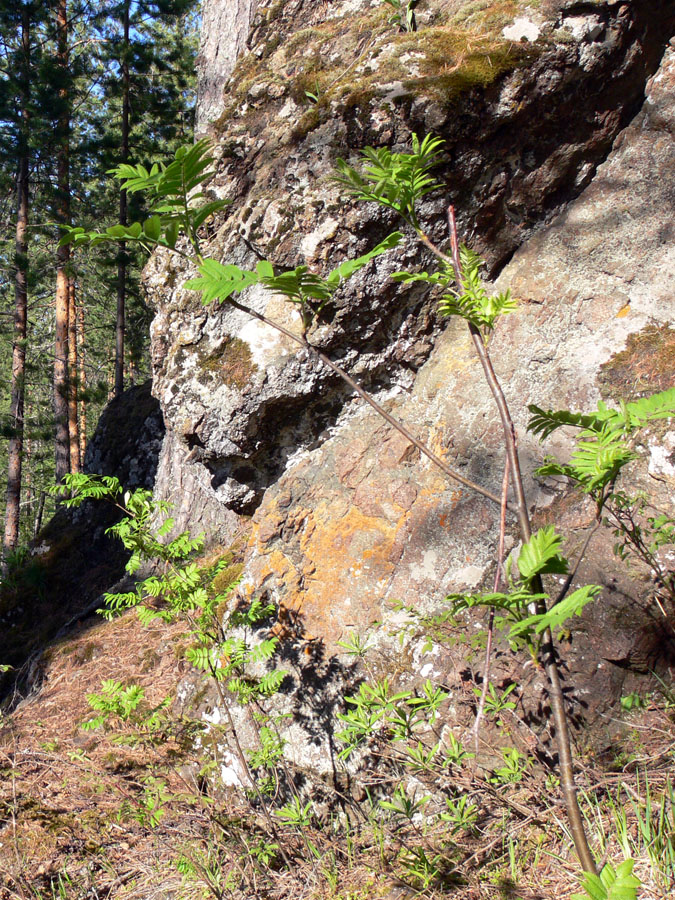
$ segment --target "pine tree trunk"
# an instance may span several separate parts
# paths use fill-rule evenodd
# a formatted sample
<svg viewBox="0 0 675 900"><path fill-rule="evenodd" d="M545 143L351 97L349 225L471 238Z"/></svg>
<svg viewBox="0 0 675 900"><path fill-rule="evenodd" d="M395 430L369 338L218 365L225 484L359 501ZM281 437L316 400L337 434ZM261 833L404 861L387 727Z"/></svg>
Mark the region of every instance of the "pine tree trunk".
<svg viewBox="0 0 675 900"><path fill-rule="evenodd" d="M24 437L25 369L27 324L27 284L28 252L27 237L29 206L29 148L28 143L30 76L30 12L27 6L23 10L21 37L23 70L22 75L22 103L17 180L17 219L15 241L15 303L10 416L12 425L12 434L9 440L5 524L3 544L3 562L7 560L7 555L17 548L19 538L23 443Z"/></svg>
<svg viewBox="0 0 675 900"><path fill-rule="evenodd" d="M32 456L32 442L29 436L25 435L23 451L23 487L24 501L27 511L31 509L35 501L34 492L33 463Z"/></svg>
<svg viewBox="0 0 675 900"><path fill-rule="evenodd" d="M82 466L84 462L87 440L87 431L86 402L83 395L86 386L85 359L85 314L84 305L82 303L77 309L77 329L78 363L79 409L79 443L80 465Z"/></svg>
<svg viewBox="0 0 675 900"><path fill-rule="evenodd" d="M42 521L46 497L46 493L43 489L40 493L33 526L33 537L36 538L40 530Z"/></svg>
<svg viewBox="0 0 675 900"><path fill-rule="evenodd" d="M71 277L69 283L68 336L68 422L70 453L70 472L80 472L80 448L78 418L78 375L77 318L75 280Z"/></svg>
<svg viewBox="0 0 675 900"><path fill-rule="evenodd" d="M55 320L54 398L55 440L55 481L59 483L70 468L70 444L68 426L68 347L69 271L70 249L68 245L57 248ZM67 0L58 0L56 14L57 36L57 63L62 72L63 83L59 91L59 117L57 129L57 220L65 225L69 222L70 208L69 183L69 134L70 128L68 79L68 33Z"/></svg>
<svg viewBox="0 0 675 900"><path fill-rule="evenodd" d="M115 369L115 397L119 397L124 390L124 354L125 332L126 270L125 244L121 241L118 265ZM122 52L122 107L121 162L127 162L129 153L130 74L129 62L130 2L126 0L124 8L124 17L123 22L124 36ZM123 225L127 225L127 192L122 188L119 200L119 222Z"/></svg>

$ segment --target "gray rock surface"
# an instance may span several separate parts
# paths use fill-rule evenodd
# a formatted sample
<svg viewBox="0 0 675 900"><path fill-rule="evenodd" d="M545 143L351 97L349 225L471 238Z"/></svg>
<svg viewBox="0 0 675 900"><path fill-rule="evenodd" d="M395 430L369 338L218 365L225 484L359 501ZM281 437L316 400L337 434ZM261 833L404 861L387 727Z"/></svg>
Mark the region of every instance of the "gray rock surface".
<svg viewBox="0 0 675 900"><path fill-rule="evenodd" d="M95 431L87 447L83 468L86 473L113 475L118 478L125 487L132 489L139 487L150 488L154 485L165 431L161 410L156 400L151 393L151 382L126 389L122 397L114 399L104 408Z"/></svg>
<svg viewBox="0 0 675 900"><path fill-rule="evenodd" d="M295 763L329 775L335 750L327 721L341 685L354 679L339 645L353 634L368 635L370 669L412 683L431 677L449 687L452 728L469 725L472 696L466 682L482 670L482 655L471 650L471 635L483 624L476 618L466 621L466 638L443 650L425 647L402 604L420 612L437 610L445 594L488 584L492 576L499 512L488 502L452 484L418 455L414 448L358 400L350 402L321 446L299 456L266 494L254 517L241 596L263 596L278 603L285 629L284 653L294 660L299 691L281 702L294 716L288 730L289 754ZM672 386L675 357L672 224L675 105L675 54L671 48L650 84L643 110L622 134L590 186L551 225L522 247L500 277L500 287L511 285L521 300L520 309L501 323L490 347L514 414L535 524L555 524L568 538L566 549L573 557L593 522L593 510L578 497L531 476L544 451L525 431L528 403L588 410L602 397L611 402ZM576 580L605 586L601 597L575 625L573 638L564 646L565 678L573 721L585 723L584 742L601 750L612 743L615 726L605 715L622 694L640 687L639 674L666 670L675 657L672 609L668 619L649 600L650 586L639 568L630 570L612 558L613 534L601 529ZM443 333L409 389L393 389L379 399L452 465L497 493L503 464L499 424L463 323L453 321ZM671 424L665 423L649 436L627 485L646 490L658 509L675 514ZM540 696L542 674L500 650L493 664L493 680L517 681L523 690L522 711L535 722L541 712L526 699ZM569 448L563 436L546 447L564 455ZM628 211L636 204L644 218L638 229ZM648 474L648 459L665 461ZM517 541L515 528L509 527L508 547ZM247 734L244 713L239 726Z"/></svg>

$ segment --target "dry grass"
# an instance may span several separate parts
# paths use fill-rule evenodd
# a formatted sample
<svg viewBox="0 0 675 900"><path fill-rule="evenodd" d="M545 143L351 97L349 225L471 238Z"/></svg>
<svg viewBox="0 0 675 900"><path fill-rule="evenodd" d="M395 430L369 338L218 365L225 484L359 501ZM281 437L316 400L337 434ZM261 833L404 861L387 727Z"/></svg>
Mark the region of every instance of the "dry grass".
<svg viewBox="0 0 675 900"><path fill-rule="evenodd" d="M0 764L4 775L0 791L0 900L43 898L145 900L176 897L191 900L207 896L201 876L185 879L174 865L178 856L185 853L198 868L212 863L223 886L232 877L222 896L287 900L367 900L371 898L448 897L464 900L546 900L567 897L577 884L573 857L562 831L564 817L556 789L545 786L543 774L533 775L508 788L488 786L479 772L465 770L458 781L480 810L474 833L438 834L438 823L422 835L418 824L405 833L374 830L359 818L357 802L349 801L347 813L353 823L346 832L344 810L340 827L315 827L307 834L317 856L290 830L277 835L292 861L291 869L256 867L247 849L264 837L266 823L239 797L218 797L220 822L215 829L206 804L200 805L187 751L173 738L153 749L122 747L110 733L83 731L78 725L91 714L85 698L107 677L143 685L150 705L173 693L186 668L179 649L187 643L180 624L142 629L132 611L109 624L84 625L46 654L41 684L6 720L1 735ZM596 850L617 862L622 858L608 798L616 797L619 783L625 802L643 792L646 770L654 797L664 790L672 765L675 744L672 713L657 703L631 714L632 740L610 760L587 760L580 773L589 797L587 807L597 839ZM411 844L444 846L451 863L444 883L417 892L403 880L405 873L396 860L397 840ZM123 814L139 800L143 777L162 770L172 792L193 791L191 801L176 801L155 830ZM644 853L636 869L646 882L643 900L666 900L666 889L656 884ZM638 834L634 811L624 802L629 833ZM387 785L385 771L373 770L371 785Z"/></svg>
<svg viewBox="0 0 675 900"><path fill-rule="evenodd" d="M143 860L143 869L159 852L155 835L116 822L123 799L119 783L126 781L133 792L138 775L152 762L146 755L115 744L109 735L82 731L78 725L92 714L85 697L100 689L101 681L108 678L137 683L144 687L150 705L173 693L185 665L174 653L174 645L180 641L185 627L178 625L142 629L133 611L112 622L81 626L75 634L50 649L42 661L41 686L12 712L1 733L0 765L4 771L0 794L3 822L0 834L0 869L5 882L0 897L29 897L28 884L47 887L51 878L65 872L94 877L95 872L106 886L129 880L121 874L136 869L133 859Z"/></svg>

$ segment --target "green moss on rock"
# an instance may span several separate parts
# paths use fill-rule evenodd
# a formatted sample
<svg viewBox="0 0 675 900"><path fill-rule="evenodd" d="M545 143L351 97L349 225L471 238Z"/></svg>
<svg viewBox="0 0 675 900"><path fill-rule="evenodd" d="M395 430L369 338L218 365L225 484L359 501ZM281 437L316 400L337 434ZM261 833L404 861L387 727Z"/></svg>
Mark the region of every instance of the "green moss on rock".
<svg viewBox="0 0 675 900"><path fill-rule="evenodd" d="M540 5L538 0L473 0L454 5L450 13L443 6L433 11L435 18L417 32L401 33L391 22L390 10L381 5L367 7L317 22L315 15L295 15L275 22L274 33L264 28L256 51L240 58L229 85L230 104L215 124L218 135L237 124L250 131L269 105L278 104L280 96L268 97L261 90L252 107L248 97L251 87L278 81L289 86L289 94L303 109L298 120L290 123L293 139L298 140L322 124L335 108L335 101L344 108L365 107L379 96L387 96L387 84L402 83L405 93L448 105L465 91L486 85L544 51L550 45L546 39L517 44L502 37L503 28L518 16ZM307 93L317 96L320 102L311 107Z"/></svg>
<svg viewBox="0 0 675 900"><path fill-rule="evenodd" d="M675 368L675 331L669 323L660 326L650 325L628 337L625 349L616 354L600 367L598 378L601 394L605 398L631 400L667 389L673 385L673 372Z"/></svg>
<svg viewBox="0 0 675 900"><path fill-rule="evenodd" d="M221 348L203 359L199 363L199 367L203 372L212 374L220 379L224 384L241 389L249 383L251 377L258 367L253 361L249 344L236 337L229 337Z"/></svg>
<svg viewBox="0 0 675 900"><path fill-rule="evenodd" d="M238 563L232 562L219 572L213 580L212 585L216 594L221 594L226 592L239 578L243 570L243 563Z"/></svg>

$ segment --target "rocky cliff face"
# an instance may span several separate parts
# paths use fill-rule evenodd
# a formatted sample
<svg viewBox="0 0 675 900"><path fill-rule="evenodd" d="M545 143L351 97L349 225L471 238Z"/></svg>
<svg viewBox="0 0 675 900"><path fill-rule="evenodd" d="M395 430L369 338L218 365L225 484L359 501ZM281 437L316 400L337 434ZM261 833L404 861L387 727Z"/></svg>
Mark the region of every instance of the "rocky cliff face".
<svg viewBox="0 0 675 900"><path fill-rule="evenodd" d="M490 4L429 0L416 7L417 32L403 33L389 22L391 8L360 0L309 5L300 0L274 5L233 5L225 0L205 4L200 124L210 119L218 172L209 190L233 202L209 228L207 254L251 268L261 255L282 267L305 263L321 271L368 249L397 223L379 208L353 205L329 178L337 156L351 159L367 144L404 150L414 133L434 132L445 140L446 158L438 173L446 191L424 205L425 228L442 242L447 202L457 205L461 234L486 257L501 279L521 300L521 308L495 334L492 351L515 413L529 493L538 522L563 522L579 546L593 513L557 485L538 482L531 475L543 452L524 432L527 402L586 410L602 398L628 397L669 386L673 370L672 219L675 61L666 44L675 27L675 12L670 2ZM395 622L394 602L430 609L448 592L483 584L493 563L499 513L492 504L448 482L330 373L278 334L226 307L206 310L182 285L190 273L160 253L150 262L145 279L157 311L153 326L154 387L168 427L157 490L178 504L179 521L225 540L253 513L243 592L249 596L265 594L280 604L297 647L322 646L332 652L353 627L363 632L377 621ZM440 322L430 298L414 288L401 290L389 278L395 262L383 255L348 282L328 320L312 329L308 339L342 365L447 461L497 494L502 478L502 454L497 421L462 324ZM601 581L607 590L574 638L570 664L579 688L577 701L590 717L617 698L628 670L646 670L672 658L672 625L643 605L647 585L610 561L611 535L598 534L583 576ZM664 509L672 509L674 433L656 428L644 450L650 474L635 478ZM412 674L435 672L459 690L467 656L437 660L411 643L406 665ZM293 329L297 316L280 300L251 288L245 302ZM410 243L397 255L396 268L427 265ZM587 627L600 614L604 628Z"/></svg>

